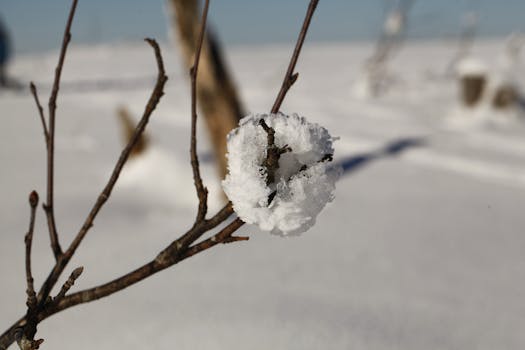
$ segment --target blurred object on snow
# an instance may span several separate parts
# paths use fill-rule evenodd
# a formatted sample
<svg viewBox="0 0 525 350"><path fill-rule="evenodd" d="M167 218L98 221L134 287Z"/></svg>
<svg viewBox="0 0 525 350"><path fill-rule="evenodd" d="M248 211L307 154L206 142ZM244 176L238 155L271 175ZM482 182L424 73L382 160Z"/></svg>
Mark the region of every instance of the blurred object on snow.
<svg viewBox="0 0 525 350"><path fill-rule="evenodd" d="M128 109L124 106L117 107L117 113L122 134L123 145L126 145L132 137L134 133L136 127L136 123L130 113ZM144 152L148 147L150 143L149 137L146 132L145 132L140 135L139 141L135 145L130 154L130 159L138 156L144 153Z"/></svg>
<svg viewBox="0 0 525 350"><path fill-rule="evenodd" d="M503 84L496 89L494 96L492 100L492 106L497 109L505 109L511 107L517 103L519 98L517 88L510 84Z"/></svg>
<svg viewBox="0 0 525 350"><path fill-rule="evenodd" d="M207 28L201 54L199 72L197 79L197 102L205 121L213 147L218 168L218 174L221 179L227 174L226 147L226 136L230 131L238 126L238 122L245 114L244 109L231 74L227 66L218 37L215 32ZM171 30L176 33L181 54L188 71L193 65L196 39L199 32L200 13L198 0L166 0Z"/></svg>
<svg viewBox="0 0 525 350"><path fill-rule="evenodd" d="M471 107L476 105L481 101L487 82L487 69L484 63L474 58L465 58L459 62L457 66L457 73L460 80L461 100L464 105Z"/></svg>

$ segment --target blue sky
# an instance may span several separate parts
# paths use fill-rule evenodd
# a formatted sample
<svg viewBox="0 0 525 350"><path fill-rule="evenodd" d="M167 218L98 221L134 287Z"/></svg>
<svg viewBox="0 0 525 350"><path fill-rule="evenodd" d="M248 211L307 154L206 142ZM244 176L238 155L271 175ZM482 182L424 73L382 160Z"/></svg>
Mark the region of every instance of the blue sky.
<svg viewBox="0 0 525 350"><path fill-rule="evenodd" d="M218 31L222 41L228 45L270 43L295 40L308 0L211 0L210 21ZM167 37L166 18L164 12L164 0L80 0L77 15L73 29L74 42L78 44L89 43L127 41L137 41L148 35L163 40ZM503 36L515 30L525 30L525 0L417 0L411 13L409 32L410 37L447 37L458 35L462 14L474 8L480 16L479 33L484 36ZM17 53L33 52L58 48L69 6L70 0L0 0L0 15L10 31ZM345 41L374 39L377 35L386 3L393 0L321 0L309 36L311 41Z"/></svg>

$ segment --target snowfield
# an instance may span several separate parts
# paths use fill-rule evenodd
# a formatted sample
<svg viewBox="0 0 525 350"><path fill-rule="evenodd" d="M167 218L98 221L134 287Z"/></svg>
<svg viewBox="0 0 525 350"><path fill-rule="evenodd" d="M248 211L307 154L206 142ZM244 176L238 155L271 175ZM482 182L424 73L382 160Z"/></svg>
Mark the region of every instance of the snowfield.
<svg viewBox="0 0 525 350"><path fill-rule="evenodd" d="M389 93L375 100L356 96L363 61L373 50L373 44L306 44L298 66L300 77L282 106L283 113L297 113L327 128L336 137L334 161L345 169L336 187L335 198L318 216L316 225L300 237L283 239L247 224L240 230L250 241L219 246L110 297L64 311L41 323L37 336L45 339L42 349L288 349L389 349L417 350L450 349L524 349L525 343L525 118L516 113L495 113L485 105L469 111L459 106L457 81L442 74L455 51L455 42L409 42L392 63L393 84ZM190 100L188 79L176 52L166 43L162 46L169 77L166 93L148 128L153 148L125 168L123 178L62 278L80 265L85 271L73 288L73 292L105 282L149 261L168 243L191 226L197 207L189 163ZM70 243L107 179L123 145L115 110L124 104L138 119L153 85L156 71L152 50L145 44L72 47L65 64L57 115L55 211L62 246ZM6 329L25 312L24 239L29 217L28 193L35 188L45 199L45 148L41 126L31 95L22 92L0 91L1 140L0 203L0 275L3 283L0 301L0 329ZM277 93L292 50L291 46L236 47L228 51L230 63L249 113L267 113ZM47 101L58 53L19 57L9 70L20 81L33 80L39 88L41 101ZM39 210L33 248L35 284L39 287L53 263L43 212ZM199 147L205 184L210 188L211 213L220 208L222 199L203 124L199 124ZM485 40L475 47L475 55L497 73L504 42ZM512 77L525 82L523 71L516 67Z"/></svg>

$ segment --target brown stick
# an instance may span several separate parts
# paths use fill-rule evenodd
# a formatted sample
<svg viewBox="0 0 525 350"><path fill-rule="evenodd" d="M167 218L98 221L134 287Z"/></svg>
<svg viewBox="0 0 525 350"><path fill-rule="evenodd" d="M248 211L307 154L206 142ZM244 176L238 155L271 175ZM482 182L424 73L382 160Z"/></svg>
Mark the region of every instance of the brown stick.
<svg viewBox="0 0 525 350"><path fill-rule="evenodd" d="M30 90L34 98L39 114L40 119L42 124L44 136L45 137L46 149L47 149L49 141L49 134L46 123L43 109L40 103L36 87L34 83L30 81Z"/></svg>
<svg viewBox="0 0 525 350"><path fill-rule="evenodd" d="M271 110L272 113L277 113L288 91L298 78L298 73L294 73L295 67L300 53L312 18L316 8L319 0L311 0L308 7L307 11L297 42L286 73L280 90L278 94L274 104Z"/></svg>
<svg viewBox="0 0 525 350"><path fill-rule="evenodd" d="M30 218L29 229L25 237L25 245L26 249L25 254L25 263L27 287L26 294L27 292L27 310L25 318L26 323L22 327L18 327L15 332L14 336L21 350L32 350L37 349L43 341L43 338L35 341L34 338L38 322L37 317L38 312L37 303L37 299L33 283L34 283L31 268L31 252L36 213L39 199L36 191L32 191L29 196L29 202L31 211Z"/></svg>
<svg viewBox="0 0 525 350"><path fill-rule="evenodd" d="M142 117L137 126L134 134L122 152L106 185L86 218L84 223L69 247L57 262L50 274L44 283L39 293L39 299L41 303L45 302L51 290L83 239L89 231L98 213L110 196L122 169L128 158L134 146L138 141L146 126L152 113L155 109L164 93L164 86L168 78L165 74L164 66L159 46L154 39L145 39L153 48L158 68L158 75L156 84L146 106Z"/></svg>
<svg viewBox="0 0 525 350"><path fill-rule="evenodd" d="M226 242L232 235L233 233L245 224L241 219L237 218L233 221L222 230L218 233L207 239L191 247L187 251L185 256L188 257L195 255L216 245L220 243L230 243Z"/></svg>
<svg viewBox="0 0 525 350"><path fill-rule="evenodd" d="M150 276L155 273L198 253L214 246L219 243L224 243L230 240L231 235L244 224L241 219L236 219L217 234L196 245L185 250L184 245L189 244L193 242L205 233L225 220L234 210L229 202L225 207L218 212L215 217L209 220L204 220L199 224L196 223L190 230L179 239L172 243L158 255L156 259L129 273L107 284L84 291L73 294L59 303L61 305L54 313L82 302L92 301L114 293ZM296 62L301 46L298 44L299 49L291 59ZM309 19L313 13L309 13L305 19L305 23L309 23ZM303 25L302 33L306 33L308 27ZM317 3L317 0L312 0L309 9L312 8L312 3ZM299 40L304 40L304 35L300 35ZM79 301L73 301L73 298L79 298ZM234 239L235 240L245 240L244 238Z"/></svg>
<svg viewBox="0 0 525 350"><path fill-rule="evenodd" d="M47 217L51 246L55 258L58 262L62 254L62 250L59 242L54 211L54 151L55 131L56 109L56 102L60 85L61 75L64 63L68 45L71 39L71 28L78 0L73 0L65 29L58 63L55 72L55 76L51 94L48 102L49 114L49 126L47 148L47 199L44 208Z"/></svg>
<svg viewBox="0 0 525 350"><path fill-rule="evenodd" d="M237 218L215 235L188 249L174 259L170 260L162 260L156 259L151 261L137 269L123 276L108 283L72 294L61 299L58 303L47 308L46 312L41 315L41 320L46 318L53 314L76 305L99 299L110 295L145 279L158 272L174 265L179 262L221 243L231 243L229 239L234 232L242 226L245 222ZM234 237L235 241L247 240L247 237Z"/></svg>
<svg viewBox="0 0 525 350"><path fill-rule="evenodd" d="M201 222L195 225L180 238L173 242L153 260L133 271L105 284L59 298L53 302L44 304L51 289L55 285L58 278L92 225L97 214L110 195L111 191L130 152L146 125L150 115L155 108L163 94L163 87L167 78L164 74L162 58L157 44L152 39L145 39L153 46L159 69L159 76L154 90L147 105L143 116L138 125L135 133L122 153L109 181L105 187L76 237L68 249L57 262L40 291L39 296L38 312L35 316L37 323L56 313L78 304L93 301L112 294L130 286L185 259L204 251L220 243L227 243L245 240L249 237L232 236L234 232L240 228L244 223L238 218L233 221L211 237L185 249L180 249L183 237L191 237L190 244L207 232L224 222L234 211L231 203L226 204L216 215L209 219L203 218ZM318 0L312 0L292 58L290 62L288 75L289 86L283 89L284 83L274 105L278 110L289 88L297 78L297 74L292 74L295 65L312 15ZM0 336L0 350L5 350L15 339L16 330L28 323L27 315L15 323Z"/></svg>
<svg viewBox="0 0 525 350"><path fill-rule="evenodd" d="M62 299L74 284L77 279L79 278L83 271L83 267L82 266L73 270L69 277L63 285L59 293L52 299L55 301Z"/></svg>
<svg viewBox="0 0 525 350"><path fill-rule="evenodd" d="M196 49L193 67L190 69L191 81L191 130L190 153L194 182L199 201L198 212L195 224L202 222L205 218L207 210L207 196L208 192L206 188L204 187L200 173L199 162L196 149L197 145L196 136L197 107L197 97L196 93L197 89L197 77L201 51L204 38L208 11L209 7L209 0L206 0L203 11L199 36Z"/></svg>
<svg viewBox="0 0 525 350"><path fill-rule="evenodd" d="M36 191L32 191L29 196L30 212L30 219L29 228L27 233L25 237L25 248L26 246L25 255L26 281L27 281L27 300L26 304L27 304L29 310L33 310L36 306L37 302L36 294L34 288L34 280L32 275L31 266L31 253L33 234L35 222L36 212L37 204L38 206L39 197Z"/></svg>

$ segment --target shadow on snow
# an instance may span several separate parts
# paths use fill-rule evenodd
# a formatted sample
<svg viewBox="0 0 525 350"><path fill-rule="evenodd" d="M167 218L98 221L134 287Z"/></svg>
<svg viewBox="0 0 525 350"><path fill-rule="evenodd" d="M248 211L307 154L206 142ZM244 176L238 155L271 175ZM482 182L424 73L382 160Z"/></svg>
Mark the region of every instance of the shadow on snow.
<svg viewBox="0 0 525 350"><path fill-rule="evenodd" d="M411 148L420 147L424 146L426 142L424 138L416 137L411 138L404 138L395 140L388 143L383 147L378 150L374 151L357 154L340 160L334 164L335 167L340 166L343 170L344 175L358 170L372 161L390 157L394 157Z"/></svg>

